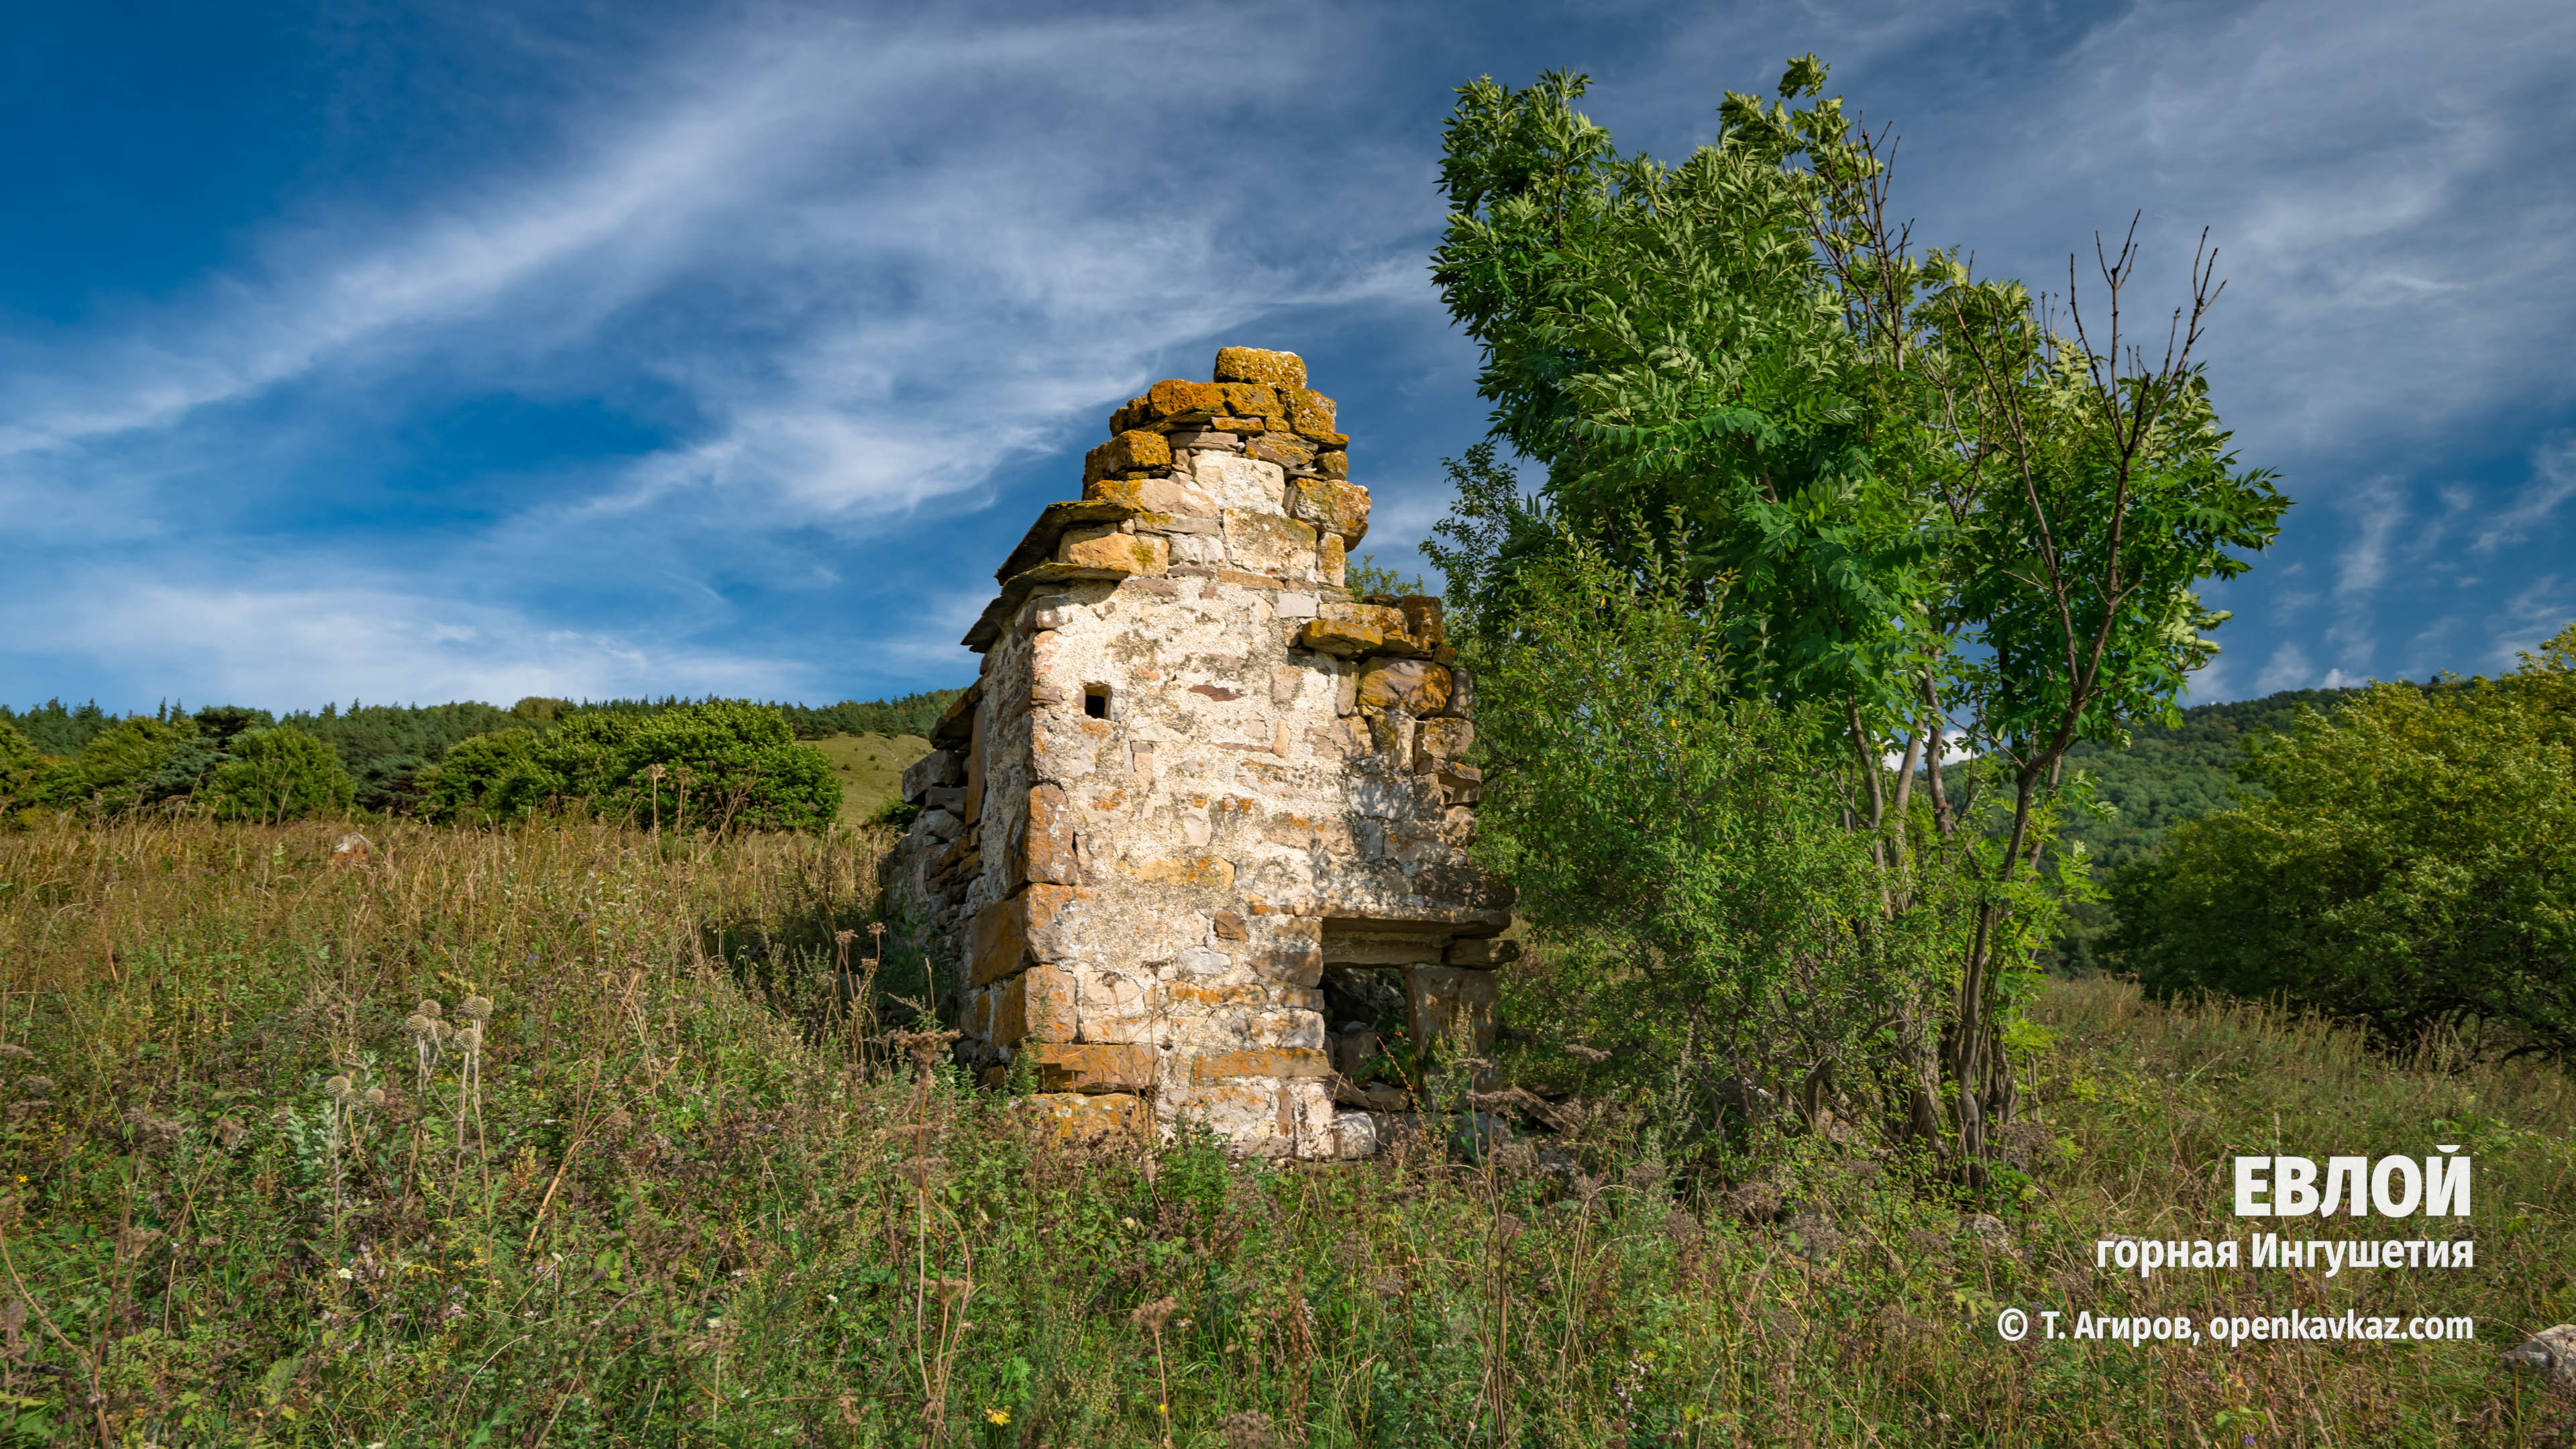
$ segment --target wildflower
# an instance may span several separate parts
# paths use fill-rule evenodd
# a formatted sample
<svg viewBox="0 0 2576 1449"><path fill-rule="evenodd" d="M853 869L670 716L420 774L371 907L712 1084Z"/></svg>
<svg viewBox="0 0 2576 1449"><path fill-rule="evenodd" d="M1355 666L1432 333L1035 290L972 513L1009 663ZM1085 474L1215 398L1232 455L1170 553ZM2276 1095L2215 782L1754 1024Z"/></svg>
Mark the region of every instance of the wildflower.
<svg viewBox="0 0 2576 1449"><path fill-rule="evenodd" d="M336 1270L335 1276L343 1281L353 1280L354 1274L350 1268L342 1267Z"/></svg>
<svg viewBox="0 0 2576 1449"><path fill-rule="evenodd" d="M1010 1421L1010 1413L1006 1408L998 1407L989 1407L984 1413L984 1417L987 1423L997 1426L1007 1425Z"/></svg>

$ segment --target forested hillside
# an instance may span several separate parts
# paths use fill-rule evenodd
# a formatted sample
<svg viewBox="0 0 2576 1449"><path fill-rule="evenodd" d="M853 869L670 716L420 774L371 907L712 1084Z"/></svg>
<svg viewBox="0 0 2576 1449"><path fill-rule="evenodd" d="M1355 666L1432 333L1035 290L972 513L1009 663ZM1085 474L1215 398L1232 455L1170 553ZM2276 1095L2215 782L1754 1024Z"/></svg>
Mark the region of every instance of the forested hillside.
<svg viewBox="0 0 2576 1449"><path fill-rule="evenodd" d="M2096 783L2097 799L2109 808L2099 813L2077 813L2064 834L2083 843L2101 868L2109 868L2154 847L2168 828L2181 821L2200 818L2225 807L2238 784L2236 765L2250 736L2287 730L2302 706L2330 712L2360 691L2319 689L2281 692L2258 699L2203 705L2185 711L2176 726L2137 726L2125 750L2080 743L2068 752L2067 770L2083 769Z"/></svg>

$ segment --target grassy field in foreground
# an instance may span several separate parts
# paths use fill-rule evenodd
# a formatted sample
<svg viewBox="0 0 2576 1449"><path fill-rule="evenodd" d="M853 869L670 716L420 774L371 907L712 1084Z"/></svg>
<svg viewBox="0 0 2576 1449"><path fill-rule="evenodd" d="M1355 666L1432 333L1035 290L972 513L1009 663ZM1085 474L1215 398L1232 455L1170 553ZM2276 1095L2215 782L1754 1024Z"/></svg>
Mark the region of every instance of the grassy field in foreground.
<svg viewBox="0 0 2576 1449"><path fill-rule="evenodd" d="M886 801L900 797L902 770L929 751L929 742L921 737L868 734L838 734L806 741L829 757L845 791L838 818L844 825L859 826L866 824Z"/></svg>
<svg viewBox="0 0 2576 1449"><path fill-rule="evenodd" d="M331 823L268 828L187 823L41 829L0 837L1 1443L416 1445L1603 1445L2563 1445L2576 1409L2499 1371L2495 1358L2528 1330L2576 1317L2568 1191L2576 1176L2576 1098L2555 1066L2371 1057L2352 1035L2251 1007L2161 1008L2110 981L2058 985L2041 999L2029 1080L2047 1128L2030 1193L1987 1205L1951 1200L1887 1156L1807 1142L1767 1183L1798 1215L1753 1223L1729 1205L1755 1196L1672 1179L1608 1110L1576 1137L1459 1162L1423 1154L1347 1167L1259 1168L1196 1143L1078 1158L1019 1136L1003 1099L912 1068L906 1042L836 1010L827 982L844 955L863 975L880 834L706 842L563 825L487 834L380 826L374 864L331 868ZM2224 1236L2226 1156L2252 1146L2423 1153L2438 1131L2476 1154L2478 1268L2459 1273L2174 1272L2145 1282L2094 1269L2095 1238ZM2001 1305L2114 1312L2476 1314L2474 1343L2160 1346L1997 1340ZM440 1003L441 1040L405 1023L425 997ZM899 960L878 987L919 990Z"/></svg>

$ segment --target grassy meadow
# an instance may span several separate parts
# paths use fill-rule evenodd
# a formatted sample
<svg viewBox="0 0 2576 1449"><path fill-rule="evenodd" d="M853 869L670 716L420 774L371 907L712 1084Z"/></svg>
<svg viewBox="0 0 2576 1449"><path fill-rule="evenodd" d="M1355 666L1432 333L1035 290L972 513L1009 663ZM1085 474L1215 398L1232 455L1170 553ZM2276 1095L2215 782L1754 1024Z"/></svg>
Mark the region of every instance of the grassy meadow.
<svg viewBox="0 0 2576 1449"><path fill-rule="evenodd" d="M864 827L887 801L901 797L901 778L904 768L930 751L929 742L920 736L842 733L804 741L825 754L844 788L838 820L851 827Z"/></svg>
<svg viewBox="0 0 2576 1449"><path fill-rule="evenodd" d="M0 1444L423 1445L2545 1445L2576 1436L2576 1405L2496 1367L2527 1331L2576 1318L2576 1094L2555 1064L2472 1062L2440 1040L2382 1059L2350 1033L2249 1005L2162 1007L2107 979L2056 984L2036 1005L2028 1188L1984 1204L1955 1200L1888 1155L1804 1138L1755 1183L1676 1183L1618 1110L1558 1112L1570 1126L1464 1162L1434 1147L1353 1166L1237 1164L1203 1141L1088 1154L1021 1133L1004 1097L917 1065L939 1042L905 1032L919 965L873 958L881 832L705 841L565 824L486 834L371 823L372 861L334 866L335 823L266 827L184 822L42 826L0 838ZM2226 1157L2254 1148L2424 1153L2439 1131L2475 1153L2479 1267L2462 1273L2176 1271L2145 1281L2094 1268L2095 1238L2228 1236ZM2189 1346L1997 1339L2002 1305L2103 1312L2476 1314L2475 1343Z"/></svg>

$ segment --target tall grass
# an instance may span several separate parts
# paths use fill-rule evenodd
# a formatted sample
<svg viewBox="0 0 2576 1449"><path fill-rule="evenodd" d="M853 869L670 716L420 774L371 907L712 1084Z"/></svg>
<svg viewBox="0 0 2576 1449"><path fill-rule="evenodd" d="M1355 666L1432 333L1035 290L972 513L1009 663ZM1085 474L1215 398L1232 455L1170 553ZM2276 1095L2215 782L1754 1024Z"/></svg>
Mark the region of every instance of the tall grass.
<svg viewBox="0 0 2576 1449"><path fill-rule="evenodd" d="M1759 1184L1673 1182L1612 1109L1466 1162L1428 1143L1362 1166L1264 1168L1191 1136L1150 1150L1084 1149L1024 1132L1001 1095L965 1087L896 998L927 999L918 963L875 960L877 836L679 840L565 824L494 835L381 826L371 864L333 867L334 827L183 823L48 827L0 838L0 1248L0 1443L1115 1445L2544 1444L2576 1432L2568 1402L2501 1374L2494 1359L2525 1331L2570 1318L2576 1098L2552 1065L2472 1063L2440 1041L2402 1063L2371 1057L2352 1034L2252 1006L2157 1007L2114 982L2063 985L2041 1000L2029 1074L2047 1129L2024 1137L2035 1182L2012 1200L1959 1203L1890 1156L1800 1139ZM2479 1268L2460 1274L2175 1272L2142 1282L2093 1268L2099 1236L2227 1236L2225 1159L2240 1149L2423 1153L2438 1132L2477 1154ZM2478 1315L2477 1343L2190 1347L1998 1340L2001 1305L2204 1315L2300 1310Z"/></svg>

